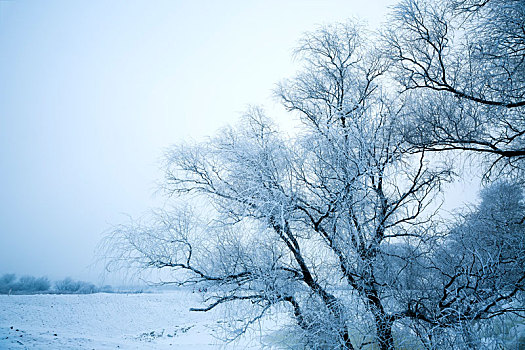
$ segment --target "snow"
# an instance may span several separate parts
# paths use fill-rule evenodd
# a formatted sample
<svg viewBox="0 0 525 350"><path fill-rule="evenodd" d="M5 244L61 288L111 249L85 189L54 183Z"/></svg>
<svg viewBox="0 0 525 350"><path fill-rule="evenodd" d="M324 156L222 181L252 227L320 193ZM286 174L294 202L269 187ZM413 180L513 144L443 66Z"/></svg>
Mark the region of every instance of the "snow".
<svg viewBox="0 0 525 350"><path fill-rule="evenodd" d="M253 332L250 336L228 344L219 338L221 322L219 311L213 310L209 312L190 312L189 308L201 305L201 295L187 290L181 290L162 293L127 294L53 295L0 295L0 349L115 349L260 349L264 346L259 332Z"/></svg>
<svg viewBox="0 0 525 350"><path fill-rule="evenodd" d="M265 320L246 336L233 343L225 343L221 338L225 313L219 309L208 312L190 312L188 308L201 306L202 294L184 289L160 293L123 294L54 295L50 294L34 295L0 295L0 349L39 349L43 350L58 349L179 349L183 350L196 349L286 349L299 348L300 340L294 332L282 327L288 321L281 315L274 315L275 321ZM506 342L511 349L525 342L525 326L520 322L508 325L510 331ZM485 342L491 342L488 337Z"/></svg>

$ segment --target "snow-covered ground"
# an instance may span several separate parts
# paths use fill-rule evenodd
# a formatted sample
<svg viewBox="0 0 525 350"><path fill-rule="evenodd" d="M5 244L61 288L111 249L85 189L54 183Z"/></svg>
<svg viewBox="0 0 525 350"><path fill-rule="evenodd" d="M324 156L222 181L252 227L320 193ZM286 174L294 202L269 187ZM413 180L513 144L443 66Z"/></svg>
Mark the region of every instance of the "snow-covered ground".
<svg viewBox="0 0 525 350"><path fill-rule="evenodd" d="M255 329L234 343L223 343L224 315L219 309L208 312L190 312L188 308L201 306L202 295L188 290L176 290L159 293L129 294L108 294L104 293L83 295L0 295L0 349L37 349L41 350L60 349L177 349L185 350L238 349L289 349L300 343L300 339L294 339L294 334L278 329L288 322L281 313L275 322L267 320L255 325ZM496 335L506 344L508 349L522 349L525 341L525 324L521 321L507 324L504 331L495 329Z"/></svg>
<svg viewBox="0 0 525 350"><path fill-rule="evenodd" d="M221 316L214 310L206 313L189 311L190 307L200 306L200 294L182 290L161 293L127 294L55 295L0 295L0 349L148 349L255 349L266 348L258 331L234 343L225 344L220 338Z"/></svg>

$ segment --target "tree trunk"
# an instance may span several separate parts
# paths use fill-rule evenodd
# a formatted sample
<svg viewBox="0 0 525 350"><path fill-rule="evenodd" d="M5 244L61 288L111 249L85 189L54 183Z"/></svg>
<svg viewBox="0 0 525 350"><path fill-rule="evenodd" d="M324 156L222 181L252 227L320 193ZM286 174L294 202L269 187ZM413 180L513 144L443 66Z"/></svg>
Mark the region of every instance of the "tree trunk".
<svg viewBox="0 0 525 350"><path fill-rule="evenodd" d="M374 316L376 332L377 339L380 350L394 350L394 342L392 332L392 321L385 311L382 304L377 292L374 288L368 292L366 296L372 312Z"/></svg>
<svg viewBox="0 0 525 350"><path fill-rule="evenodd" d="M341 349L342 350L354 350L354 348L350 340L348 330L344 329L346 330L343 330L343 334L342 335L344 343L342 344Z"/></svg>
<svg viewBox="0 0 525 350"><path fill-rule="evenodd" d="M374 313L375 322L376 326L376 331L377 339L379 346L379 350L394 350L394 342L392 334L392 322L388 318L388 316L383 313Z"/></svg>

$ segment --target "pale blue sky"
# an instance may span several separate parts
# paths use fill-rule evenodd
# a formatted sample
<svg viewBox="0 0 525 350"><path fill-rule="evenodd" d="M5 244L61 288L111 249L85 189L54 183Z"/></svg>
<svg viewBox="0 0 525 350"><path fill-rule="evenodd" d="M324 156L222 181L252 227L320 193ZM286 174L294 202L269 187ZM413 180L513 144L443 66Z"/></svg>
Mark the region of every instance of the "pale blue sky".
<svg viewBox="0 0 525 350"><path fill-rule="evenodd" d="M156 181L160 180L159 161L165 148L174 143L211 134L222 125L234 122L248 104L261 104L280 118L286 118L273 100L271 91L279 80L291 76L298 67L291 59L291 51L302 32L314 29L316 24L342 21L351 16L365 18L373 28L380 24L394 0L368 1L350 0L302 1L25 1L0 1L0 273L46 275L53 279L71 276L75 278L97 280L99 272L96 268L89 268L97 242L110 226L126 220L124 213L137 216L161 200L153 196Z"/></svg>

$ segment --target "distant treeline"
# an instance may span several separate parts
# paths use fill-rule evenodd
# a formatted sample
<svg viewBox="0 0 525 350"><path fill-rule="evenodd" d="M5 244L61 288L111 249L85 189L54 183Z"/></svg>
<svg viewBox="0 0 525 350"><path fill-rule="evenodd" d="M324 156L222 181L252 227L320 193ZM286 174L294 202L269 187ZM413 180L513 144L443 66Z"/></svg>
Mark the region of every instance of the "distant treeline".
<svg viewBox="0 0 525 350"><path fill-rule="evenodd" d="M0 294L24 294L45 293L68 294L87 294L103 292L108 293L112 293L113 289L111 286L107 285L100 287L88 282L82 281L76 281L69 277L62 280L57 281L53 283L46 277L23 276L19 278L14 274L5 274L0 277Z"/></svg>

